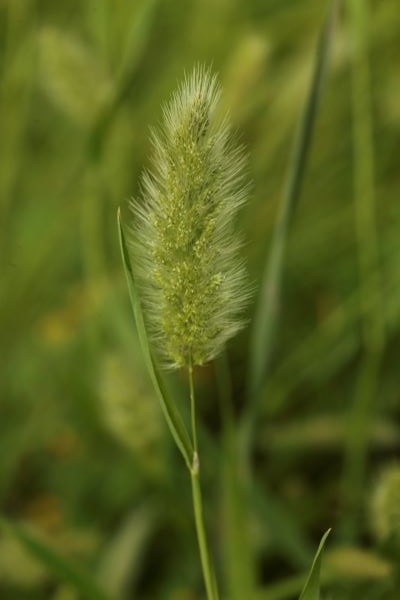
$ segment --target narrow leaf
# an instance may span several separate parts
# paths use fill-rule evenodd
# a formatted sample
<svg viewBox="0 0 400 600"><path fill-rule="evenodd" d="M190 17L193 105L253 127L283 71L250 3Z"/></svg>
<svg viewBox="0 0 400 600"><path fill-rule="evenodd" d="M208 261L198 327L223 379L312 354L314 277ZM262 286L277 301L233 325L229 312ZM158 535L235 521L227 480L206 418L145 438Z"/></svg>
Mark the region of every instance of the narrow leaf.
<svg viewBox="0 0 400 600"><path fill-rule="evenodd" d="M174 402L170 397L155 362L149 343L143 316L140 300L136 291L134 275L130 261L122 226L120 212L120 208L118 211L118 225L120 246L124 268L128 286L131 303L135 318L139 338L142 349L148 370L153 384L159 397L164 414L171 432L176 443L183 456L188 468L191 470L193 454L193 448L186 428Z"/></svg>
<svg viewBox="0 0 400 600"><path fill-rule="evenodd" d="M93 575L64 557L56 550L32 532L28 527L21 524L13 523L3 518L0 518L0 529L15 536L23 545L27 550L56 575L79 591L85 600L111 600L109 596L99 587Z"/></svg>
<svg viewBox="0 0 400 600"><path fill-rule="evenodd" d="M322 538L320 543L316 554L314 558L313 563L303 590L298 600L320 600L320 577L321 561L322 553L326 540L329 535L331 530L329 529Z"/></svg>
<svg viewBox="0 0 400 600"><path fill-rule="evenodd" d="M254 318L250 351L250 368L249 395L253 404L261 388L269 367L275 340L280 306L284 258L290 225L294 211L297 205L301 190L317 114L318 105L322 90L323 76L327 66L338 2L333 0L330 11L322 31L316 53L315 65L308 96L295 139L285 187L280 208L280 212L274 231L271 250L265 266L263 279Z"/></svg>

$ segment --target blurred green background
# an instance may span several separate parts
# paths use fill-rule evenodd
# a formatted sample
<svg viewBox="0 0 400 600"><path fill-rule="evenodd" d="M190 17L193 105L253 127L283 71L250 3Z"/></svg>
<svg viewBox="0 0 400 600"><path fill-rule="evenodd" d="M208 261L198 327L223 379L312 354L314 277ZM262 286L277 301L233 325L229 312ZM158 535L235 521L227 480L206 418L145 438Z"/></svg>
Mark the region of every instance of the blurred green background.
<svg viewBox="0 0 400 600"><path fill-rule="evenodd" d="M315 0L0 0L0 512L12 522L28 522L64 556L82 565L114 599L196 600L204 597L186 472L169 436L141 361L118 246L116 209L137 193L140 173L150 156L149 127L161 121L161 106L186 72L199 62L213 65L223 86L223 104L248 151L252 198L240 217L252 281L259 284L276 217L296 127L307 93L318 36L329 4ZM361 78L361 98L354 91L354 28L346 2L334 36L331 63L316 124L315 136L300 202L292 223L285 264L281 326L255 432L253 460L257 485L247 498L241 527L249 527L259 599L296 598L319 539L327 527L334 527L325 558L326 599L398 599L400 583L400 486L396 462L400 448L400 209L399 205L400 91L400 14L398 0L369 1L369 85ZM220 450L224 427L213 366L197 371L207 525L223 589L234 599L239 565L231 535L229 476ZM27 552L10 531L0 536L0 597L9 600L76 600L85 596ZM234 408L238 418L245 409L244 395L248 329L229 346ZM183 375L171 381L180 397L186 394ZM375 198L367 185L372 163L375 173ZM363 132L371 120L372 144L363 144Z"/></svg>

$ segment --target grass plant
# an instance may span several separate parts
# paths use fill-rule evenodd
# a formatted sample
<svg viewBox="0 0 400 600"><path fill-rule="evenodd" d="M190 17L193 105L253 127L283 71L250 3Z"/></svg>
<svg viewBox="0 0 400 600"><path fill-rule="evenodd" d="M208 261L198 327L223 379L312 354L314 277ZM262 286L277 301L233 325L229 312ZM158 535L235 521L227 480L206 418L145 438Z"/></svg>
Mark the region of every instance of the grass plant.
<svg viewBox="0 0 400 600"><path fill-rule="evenodd" d="M9 600L202 600L289 600L331 597L340 600L398 600L400 585L398 529L398 454L400 446L397 351L400 334L400 279L398 142L400 127L398 65L400 58L398 0L329 2L284 0L220 1L150 0L69 2L0 0L0 597ZM159 220L154 216L167 184L174 186ZM177 237L165 236L169 219L175 224L183 218ZM313 558L323 533L332 527L331 535ZM156 278L150 278L152 257L160 261ZM115 214L119 206L120 249L115 230ZM192 96L202 80L203 103ZM156 124L154 144L149 139L147 124ZM126 292L126 279L135 316L136 331ZM164 116L161 106L171 97ZM202 187L200 171L208 175Z"/></svg>
<svg viewBox="0 0 400 600"><path fill-rule="evenodd" d="M142 197L130 204L134 223L130 230L132 252L129 257L121 222L118 216L121 251L140 336L163 406L171 406L165 412L172 434L186 461L191 477L194 514L204 580L208 600L218 600L219 592L205 531L200 480L200 463L196 419L196 406L193 368L219 356L227 340L235 334L242 325L238 316L248 300L249 292L244 268L238 257L239 245L233 236L232 227L235 214L246 198L246 188L242 185L243 151L234 145L226 121L218 126L213 123L219 94L215 78L205 67L196 67L163 111L163 128L152 135L154 153L153 170L142 177ZM317 63L289 178L288 191L283 211L283 224L279 221L273 250L272 267L267 270L267 288L276 290L279 286L283 252L289 219L298 194L313 126L322 73L326 62L334 15L335 3L321 39ZM148 339L148 332L160 357L170 367L186 367L188 372L191 422L191 440L172 398L167 401L160 385L161 378ZM265 365L260 366L259 355L268 361L273 341L270 334L270 324L276 320L276 298L268 295L266 305L262 301L255 324L256 351L251 357L255 372L250 374L252 383L250 399L257 395ZM319 598L320 556L327 534L320 545L300 599ZM221 390L229 429L227 442L232 444L232 422L229 413L229 391ZM246 587L239 583L240 595L253 596L254 592L250 579ZM227 383L226 365L218 370Z"/></svg>

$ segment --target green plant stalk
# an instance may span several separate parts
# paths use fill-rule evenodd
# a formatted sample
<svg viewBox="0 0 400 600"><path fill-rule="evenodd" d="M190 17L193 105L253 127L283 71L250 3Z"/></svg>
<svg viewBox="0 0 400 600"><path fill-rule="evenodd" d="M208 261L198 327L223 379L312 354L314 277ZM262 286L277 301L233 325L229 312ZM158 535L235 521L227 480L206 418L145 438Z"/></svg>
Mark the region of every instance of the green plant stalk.
<svg viewBox="0 0 400 600"><path fill-rule="evenodd" d="M203 507L200 483L200 463L197 444L195 393L193 377L193 368L191 362L188 369L189 379L192 430L193 440L193 462L190 470L191 478L193 506L198 543L203 574L208 600L219 600L219 596L213 567L211 561L204 524Z"/></svg>
<svg viewBox="0 0 400 600"><path fill-rule="evenodd" d="M223 546L226 588L227 596L232 600L241 600L245 598L253 598L256 588L256 581L254 548L251 539L248 507L251 499L247 497L247 488L243 485L242 476L238 468L238 455L237 438L232 393L232 385L228 358L226 350L214 361L216 382L219 396L222 427L221 494L222 502L221 513L223 517Z"/></svg>
<svg viewBox="0 0 400 600"><path fill-rule="evenodd" d="M366 348L369 353L380 353L384 344L384 330L381 293L376 215L373 134L372 113L370 91L370 72L368 58L367 33L367 0L349 0L349 5L354 43L354 62L352 72L354 183L355 222L358 245L358 255L361 284L361 309L364 317L363 334Z"/></svg>
<svg viewBox="0 0 400 600"><path fill-rule="evenodd" d="M191 418L192 438L193 444L194 458L198 453L197 431L196 420L196 416L195 395L193 375L193 367L192 360L191 358L188 370L189 374L189 386L190 396Z"/></svg>
<svg viewBox="0 0 400 600"><path fill-rule="evenodd" d="M356 538L359 527L356 519L362 501L367 462L368 445L374 409L374 400L378 386L380 367L384 345L384 324L382 308L377 232L375 217L374 166L373 136L367 39L367 6L365 0L349 0L348 5L354 41L354 61L352 73L353 121L354 184L355 225L357 240L361 299L360 308L363 321L363 330L362 335L365 353L356 384L355 398L351 408L348 433L344 459L343 490L346 506L342 527L342 534L349 539Z"/></svg>
<svg viewBox="0 0 400 600"><path fill-rule="evenodd" d="M364 499L364 488L368 454L369 441L373 422L374 402L377 393L381 358L378 354L369 353L364 358L357 376L354 399L352 403L345 450L345 459L343 479L343 491L346 508L340 528L340 535L348 541L355 541L360 530L362 510L361 510Z"/></svg>
<svg viewBox="0 0 400 600"><path fill-rule="evenodd" d="M219 596L215 577L210 557L205 530L204 523L201 492L199 476L199 464L198 457L194 456L194 465L191 471L192 495L197 537L199 548L203 574L208 600L219 600Z"/></svg>

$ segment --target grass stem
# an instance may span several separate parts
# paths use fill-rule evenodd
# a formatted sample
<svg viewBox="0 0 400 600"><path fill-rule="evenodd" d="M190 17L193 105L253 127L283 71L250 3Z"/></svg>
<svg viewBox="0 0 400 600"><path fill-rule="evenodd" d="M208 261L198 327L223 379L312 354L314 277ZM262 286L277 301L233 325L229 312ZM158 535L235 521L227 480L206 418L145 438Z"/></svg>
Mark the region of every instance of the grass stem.
<svg viewBox="0 0 400 600"><path fill-rule="evenodd" d="M378 389L379 375L385 341L379 261L376 219L374 172L373 128L370 91L370 75L368 57L367 14L367 2L363 0L349 0L349 10L354 42L354 51L352 75L353 116L354 192L355 226L357 239L360 286L361 296L360 309L362 321L362 340L364 347L364 356L357 379L355 396L350 413L348 435L344 458L343 491L346 504L343 521L341 527L343 535L348 539L355 539L359 530L357 516L360 512L363 500L369 442L372 422L376 404L375 400Z"/></svg>
<svg viewBox="0 0 400 600"><path fill-rule="evenodd" d="M189 380L191 415L193 449L193 459L190 471L191 477L193 506L198 543L203 574L208 600L219 600L217 585L215 576L210 557L204 523L203 507L200 483L200 462L198 452L195 406L195 392L193 376L193 367L191 359L188 371Z"/></svg>
<svg viewBox="0 0 400 600"><path fill-rule="evenodd" d="M194 459L194 464L191 473L192 492L195 521L202 568L207 595L207 600L219 600L219 596L214 571L212 567L205 530L200 482L199 475L199 463L197 454L195 452Z"/></svg>
<svg viewBox="0 0 400 600"><path fill-rule="evenodd" d="M195 396L193 374L193 367L192 360L190 357L190 362L188 370L189 380L190 400L191 414L191 418L192 438L193 444L194 454L197 454L198 449L197 436L196 415Z"/></svg>

